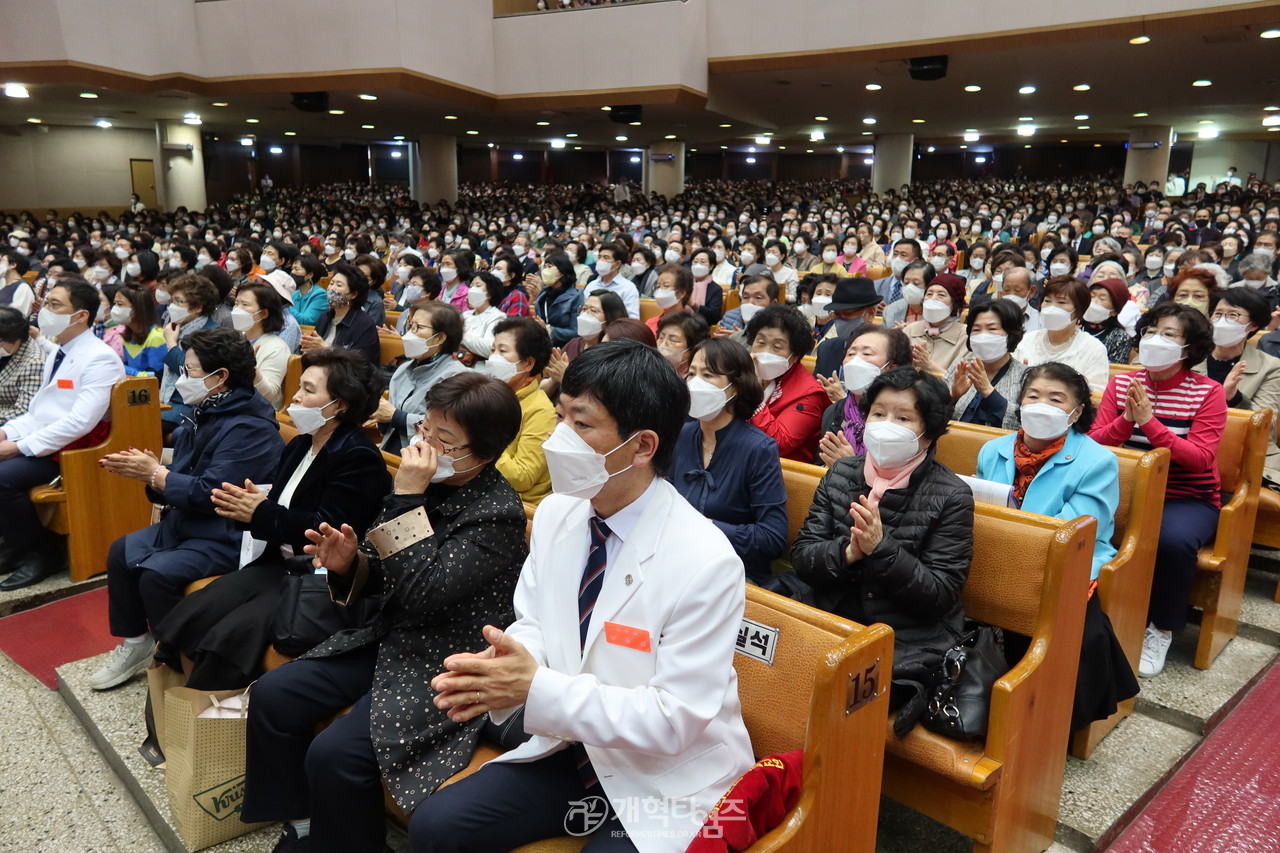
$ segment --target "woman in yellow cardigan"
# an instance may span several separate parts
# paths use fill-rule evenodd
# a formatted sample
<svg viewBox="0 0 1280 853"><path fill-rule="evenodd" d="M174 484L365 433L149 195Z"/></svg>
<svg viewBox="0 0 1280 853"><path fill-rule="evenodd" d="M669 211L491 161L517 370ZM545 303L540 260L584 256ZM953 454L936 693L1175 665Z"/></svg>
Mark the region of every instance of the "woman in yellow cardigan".
<svg viewBox="0 0 1280 853"><path fill-rule="evenodd" d="M551 481L542 446L556 426L555 409L548 396L540 387L538 381L550 358L551 344L549 333L539 320L527 317L511 317L495 325L492 352L485 365L490 376L507 383L516 393L522 412L520 432L496 463L497 470L504 475L526 504L536 505L551 492Z"/></svg>

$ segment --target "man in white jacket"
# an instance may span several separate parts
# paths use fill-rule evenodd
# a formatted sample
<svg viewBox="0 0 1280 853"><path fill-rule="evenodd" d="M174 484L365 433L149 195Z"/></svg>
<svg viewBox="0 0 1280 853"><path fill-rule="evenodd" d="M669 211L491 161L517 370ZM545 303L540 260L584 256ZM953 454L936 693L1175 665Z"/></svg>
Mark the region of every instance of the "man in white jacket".
<svg viewBox="0 0 1280 853"><path fill-rule="evenodd" d="M53 481L60 473L56 454L70 447L102 441L107 428L102 419L107 415L113 385L125 376L121 357L93 334L90 327L100 304L98 292L83 279L62 280L50 289L38 317L47 354L41 385L24 414L8 422L0 431L0 530L6 546L0 556L0 573L11 573L0 586L0 590L14 590L33 584L65 567L66 554L62 543L41 525L27 492L32 487Z"/></svg>
<svg viewBox="0 0 1280 853"><path fill-rule="evenodd" d="M433 682L437 703L459 722L487 712L498 725L514 718L531 738L465 780L434 793L414 814L409 831L414 851L498 851L556 835L591 835L590 850L683 852L724 793L755 761L739 703L733 655L745 603L744 569L728 540L663 478L689 404L688 389L655 351L630 340L593 346L565 372L559 406L562 421L544 445L555 494L543 501L535 518L530 552L515 593L516 622L504 631L486 626L488 649L478 654L453 654Z"/></svg>

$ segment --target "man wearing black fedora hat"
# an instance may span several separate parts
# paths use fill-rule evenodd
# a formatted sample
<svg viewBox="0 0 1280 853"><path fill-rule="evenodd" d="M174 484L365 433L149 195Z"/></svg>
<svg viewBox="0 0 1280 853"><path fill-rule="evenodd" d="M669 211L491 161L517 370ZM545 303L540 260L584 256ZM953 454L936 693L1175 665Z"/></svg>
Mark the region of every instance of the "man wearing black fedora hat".
<svg viewBox="0 0 1280 853"><path fill-rule="evenodd" d="M872 280L860 277L840 279L836 285L832 300L827 310L835 316L835 321L817 347L815 375L830 376L842 363L848 344L864 326L871 325L877 308L882 300Z"/></svg>

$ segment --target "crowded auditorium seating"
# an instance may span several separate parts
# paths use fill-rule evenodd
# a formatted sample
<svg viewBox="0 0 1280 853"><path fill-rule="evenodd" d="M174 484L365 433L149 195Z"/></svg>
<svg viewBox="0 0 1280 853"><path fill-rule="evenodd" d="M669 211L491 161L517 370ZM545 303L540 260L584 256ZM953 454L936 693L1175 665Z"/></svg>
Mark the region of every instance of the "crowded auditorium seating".
<svg viewBox="0 0 1280 853"><path fill-rule="evenodd" d="M133 447L151 450L158 455L161 450L158 380L150 378L124 378L113 388L108 414L112 429L99 445L63 452L60 457L61 475L57 482L31 489L31 498L47 528L66 536L71 579L79 582L105 570L107 551L115 539L149 524L152 510L142 483L110 473L97 464L103 456Z"/></svg>
<svg viewBox="0 0 1280 853"><path fill-rule="evenodd" d="M1169 451L1163 448L1145 452L1122 448L1111 448L1119 464L1119 495L1113 540L1118 554L1100 570L1097 594L1131 666L1137 670L1147 620L1147 610L1170 459ZM937 459L956 473L972 476L976 470L978 453L984 443L1003 434L1003 430L952 421L948 433L937 442ZM1086 760L1104 736L1133 711L1133 699L1123 702L1112 716L1072 733L1071 754Z"/></svg>

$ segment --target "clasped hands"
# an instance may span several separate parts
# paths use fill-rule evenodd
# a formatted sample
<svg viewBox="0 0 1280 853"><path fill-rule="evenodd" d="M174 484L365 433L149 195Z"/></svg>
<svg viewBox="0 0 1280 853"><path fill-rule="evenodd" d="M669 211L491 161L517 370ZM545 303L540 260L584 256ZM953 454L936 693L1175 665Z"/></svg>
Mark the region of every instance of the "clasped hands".
<svg viewBox="0 0 1280 853"><path fill-rule="evenodd" d="M850 529L850 541L845 550L845 559L847 564L852 564L873 551L883 541L884 533L878 506L872 503L867 496L862 496L850 505L850 515L854 522Z"/></svg>
<svg viewBox="0 0 1280 853"><path fill-rule="evenodd" d="M481 632L489 646L483 652L451 654L444 662L446 670L432 679L431 686L439 693L433 700L436 707L446 710L451 721L463 723L491 710L504 710L525 704L533 678L538 668L537 662L524 646L496 627L487 624Z"/></svg>

